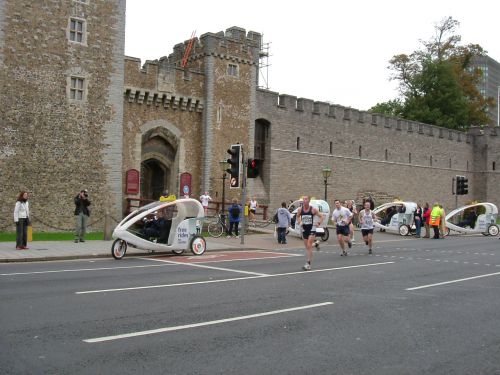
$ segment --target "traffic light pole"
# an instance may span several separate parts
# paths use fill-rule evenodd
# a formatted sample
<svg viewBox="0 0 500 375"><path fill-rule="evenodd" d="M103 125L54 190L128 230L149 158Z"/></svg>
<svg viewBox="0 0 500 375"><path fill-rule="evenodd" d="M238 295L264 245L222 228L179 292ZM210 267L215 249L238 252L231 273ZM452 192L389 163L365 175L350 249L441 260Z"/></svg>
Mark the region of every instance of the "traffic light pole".
<svg viewBox="0 0 500 375"><path fill-rule="evenodd" d="M457 180L454 176L452 179L452 194L455 195L455 209L458 208L458 197Z"/></svg>
<svg viewBox="0 0 500 375"><path fill-rule="evenodd" d="M245 230L245 226L247 219L245 215L246 194L247 178L247 172L246 174L247 166L247 161L245 157L243 147L241 147L242 159L242 165L243 169L241 185L242 187L242 203L241 205L243 209L242 211L243 224L241 227L241 240L239 244L244 245Z"/></svg>

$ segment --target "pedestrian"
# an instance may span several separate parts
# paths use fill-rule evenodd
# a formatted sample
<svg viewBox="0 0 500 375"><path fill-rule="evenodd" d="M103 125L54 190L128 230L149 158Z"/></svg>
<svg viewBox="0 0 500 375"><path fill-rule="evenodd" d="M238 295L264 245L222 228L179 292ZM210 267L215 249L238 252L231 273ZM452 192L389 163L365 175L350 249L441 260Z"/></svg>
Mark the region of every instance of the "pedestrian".
<svg viewBox="0 0 500 375"><path fill-rule="evenodd" d="M421 236L421 230L423 219L423 214L422 207L417 202L417 206L414 213L414 221L416 229L415 233L415 237L418 238L422 237Z"/></svg>
<svg viewBox="0 0 500 375"><path fill-rule="evenodd" d="M204 215L207 216L208 216L208 210L209 202L213 199L209 196L208 191L204 191L206 192L204 194L200 196L200 200L204 210Z"/></svg>
<svg viewBox="0 0 500 375"><path fill-rule="evenodd" d="M75 236L74 243L85 242L84 237L86 233L86 229L90 212L89 206L91 205L88 194L88 190L84 189L74 198L75 208L74 214L76 222L75 229Z"/></svg>
<svg viewBox="0 0 500 375"><path fill-rule="evenodd" d="M364 209L360 211L359 216L359 221L361 225L361 229L363 240L368 247L368 254L372 254L373 242L374 221L377 220L377 217L371 209L371 201L364 201Z"/></svg>
<svg viewBox="0 0 500 375"><path fill-rule="evenodd" d="M306 264L301 268L305 271L311 270L312 254L312 247L315 240L316 234L316 226L321 226L323 219L323 215L315 208L310 205L310 196L304 196L302 206L298 209L297 214L297 220L301 228L303 241L306 248ZM318 223L316 224L314 220L314 216L318 216L320 218Z"/></svg>
<svg viewBox="0 0 500 375"><path fill-rule="evenodd" d="M352 247L352 243L350 239L349 224L352 218L352 214L348 208L341 206L340 200L336 199L335 202L335 209L332 214L332 219L336 224L336 228L337 238L342 251L340 256L347 256L347 252L345 249L345 244L347 244L350 249Z"/></svg>
<svg viewBox="0 0 500 375"><path fill-rule="evenodd" d="M16 201L14 211L14 221L16 225L16 250L27 250L27 228L30 222L30 215L28 197L28 193L25 191L21 191Z"/></svg>
<svg viewBox="0 0 500 375"><path fill-rule="evenodd" d="M278 218L277 225L277 233L278 243L283 244L287 243L286 239L286 235L287 229L291 224L291 215L288 209L287 210L286 202L282 202L276 213Z"/></svg>
<svg viewBox="0 0 500 375"><path fill-rule="evenodd" d="M426 202L423 209L423 213L422 218L423 216L423 221L426 232L424 237L422 238L430 238L430 223L429 225L430 220L430 216L431 210L428 202Z"/></svg>
<svg viewBox="0 0 500 375"><path fill-rule="evenodd" d="M254 196L250 201L249 206L249 212L250 220L255 226L255 219L256 211L258 207L258 203Z"/></svg>
<svg viewBox="0 0 500 375"><path fill-rule="evenodd" d="M352 213L351 220L349 223L349 236L352 243L355 243L354 232L354 225L353 221L355 217L356 217L358 213L354 200L349 200L347 201L346 202L346 206L350 211Z"/></svg>
<svg viewBox="0 0 500 375"><path fill-rule="evenodd" d="M235 234L234 236L235 238L239 236L239 231L240 215L242 211L242 209L238 202L236 198L235 197L232 201L232 205L228 208L229 226L227 234L227 238L231 238L233 234L233 229Z"/></svg>
<svg viewBox="0 0 500 375"><path fill-rule="evenodd" d="M442 213L442 209L439 206L438 202L435 202L431 211L429 225L433 228L434 234L433 239L439 239L440 237L440 229L439 231Z"/></svg>

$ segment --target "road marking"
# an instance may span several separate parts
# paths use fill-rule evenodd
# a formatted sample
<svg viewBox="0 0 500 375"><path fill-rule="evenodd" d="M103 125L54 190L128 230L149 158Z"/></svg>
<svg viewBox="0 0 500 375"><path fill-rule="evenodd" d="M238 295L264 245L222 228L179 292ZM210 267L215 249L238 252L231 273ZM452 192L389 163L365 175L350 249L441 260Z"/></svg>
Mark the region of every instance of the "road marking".
<svg viewBox="0 0 500 375"><path fill-rule="evenodd" d="M149 259L149 260L171 264L180 265L184 265L193 267L211 269L223 271L239 273L260 276L270 276L267 274L259 273L247 271L233 269L218 267L210 266L203 264L196 263L178 262L168 260L160 259Z"/></svg>
<svg viewBox="0 0 500 375"><path fill-rule="evenodd" d="M454 283L476 279L487 277L500 275L500 271L496 273L486 274L472 277L454 280L442 282L440 283L431 284L415 287L405 289L405 290L410 291L427 288Z"/></svg>
<svg viewBox="0 0 500 375"><path fill-rule="evenodd" d="M70 272L93 271L106 270L125 269L142 268L167 266L169 264L155 265L128 266L112 267L95 268L73 269L42 271L24 272L10 273L0 274L0 276L24 275L38 274L57 273Z"/></svg>
<svg viewBox="0 0 500 375"><path fill-rule="evenodd" d="M97 343L122 339L142 336L176 331L220 324L242 320L246 320L256 318L274 315L303 310L333 305L333 302L324 302L321 303L295 307L290 308L259 313L229 318L196 323L177 326L166 327L157 329L141 331L124 334L81 340L87 343Z"/></svg>
<svg viewBox="0 0 500 375"><path fill-rule="evenodd" d="M131 291L136 290L151 289L184 286L199 285L246 280L257 279L295 275L299 274L303 275L321 272L340 270L376 266L396 263L391 261L392 262L374 263L364 264L360 265L348 266L324 269L319 269L308 271L301 271L261 276L251 276L245 277L224 279L212 280L208 280L192 282L178 283L170 284L154 285L135 287L120 288L99 290L95 290L75 292L75 294L89 294L113 292L124 291Z"/></svg>

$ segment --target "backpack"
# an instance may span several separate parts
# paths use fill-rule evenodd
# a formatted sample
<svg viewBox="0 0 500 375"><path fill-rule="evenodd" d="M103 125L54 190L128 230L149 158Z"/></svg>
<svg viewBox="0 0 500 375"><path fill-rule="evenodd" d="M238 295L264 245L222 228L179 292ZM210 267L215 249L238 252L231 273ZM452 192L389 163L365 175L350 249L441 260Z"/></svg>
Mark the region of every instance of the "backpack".
<svg viewBox="0 0 500 375"><path fill-rule="evenodd" d="M240 210L238 206L235 206L231 207L231 217L235 219L239 217L240 213Z"/></svg>
<svg viewBox="0 0 500 375"><path fill-rule="evenodd" d="M273 217L272 221L274 222L272 223L278 223L279 219L278 218L278 212L277 210Z"/></svg>

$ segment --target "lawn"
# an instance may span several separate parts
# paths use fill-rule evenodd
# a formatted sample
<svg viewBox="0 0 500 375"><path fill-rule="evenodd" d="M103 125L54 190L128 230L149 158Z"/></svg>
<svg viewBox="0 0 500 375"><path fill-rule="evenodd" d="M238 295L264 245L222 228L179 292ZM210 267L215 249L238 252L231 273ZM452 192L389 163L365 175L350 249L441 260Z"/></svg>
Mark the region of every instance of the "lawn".
<svg viewBox="0 0 500 375"><path fill-rule="evenodd" d="M74 239L74 233L68 232L42 232L38 233L36 231L33 235L33 241L68 241ZM0 232L0 242L16 242L16 232ZM91 233L87 233L85 237L86 240L103 240L104 237L103 232L93 232Z"/></svg>

